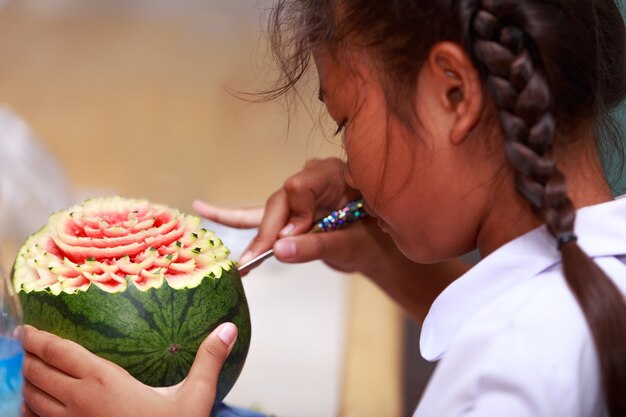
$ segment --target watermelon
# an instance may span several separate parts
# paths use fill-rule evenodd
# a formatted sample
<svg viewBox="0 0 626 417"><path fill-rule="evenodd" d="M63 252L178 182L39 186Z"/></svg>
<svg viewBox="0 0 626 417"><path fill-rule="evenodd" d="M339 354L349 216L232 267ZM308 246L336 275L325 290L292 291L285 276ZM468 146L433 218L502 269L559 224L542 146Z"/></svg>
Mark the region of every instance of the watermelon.
<svg viewBox="0 0 626 417"><path fill-rule="evenodd" d="M81 204L51 215L46 226L30 237L19 250L12 271L13 283L22 303L25 323L77 342L92 352L119 365L140 381L151 386L170 386L179 383L187 375L199 346L208 334L222 322L229 321L237 325L239 332L237 341L220 374L216 402L221 401L235 383L247 356L251 331L248 307L241 280L234 262L228 259L229 251L215 234L201 227L199 218L144 200L109 197L88 200Z"/></svg>

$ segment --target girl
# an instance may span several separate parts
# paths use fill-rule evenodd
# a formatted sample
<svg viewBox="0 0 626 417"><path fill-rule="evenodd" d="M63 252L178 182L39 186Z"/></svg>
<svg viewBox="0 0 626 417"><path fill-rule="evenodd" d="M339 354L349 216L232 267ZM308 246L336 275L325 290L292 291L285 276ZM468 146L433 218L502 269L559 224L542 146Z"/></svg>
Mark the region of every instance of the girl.
<svg viewBox="0 0 626 417"><path fill-rule="evenodd" d="M232 225L261 227L242 262L273 246L277 257L286 263L322 259L339 270L363 272L418 318L424 318L420 353L429 360L441 360L414 415L419 416L626 416L626 200L614 201L603 174L599 149L610 120L607 112L622 100L626 91L624 22L614 0L389 0L279 0L271 20L272 41L284 78L270 98L288 91L302 77L312 56L320 78L320 96L344 137L346 160L312 161L269 199L262 216L257 212L223 210L199 202L195 207L208 217ZM362 194L374 220L338 232L316 235L304 234L314 218ZM60 394L46 390L31 380L47 372L69 372L77 365L61 350L56 350L54 368L42 364L37 373L24 371L46 400L34 401L33 391L25 390L26 405L38 404L38 415L71 415L48 413L47 404L80 404L82 392ZM477 247L483 260L471 269L453 259ZM50 336L32 333L24 344L28 350ZM126 396L120 401L141 408L143 399ZM73 416L98 415L75 406ZM98 368L89 369L98 381Z"/></svg>

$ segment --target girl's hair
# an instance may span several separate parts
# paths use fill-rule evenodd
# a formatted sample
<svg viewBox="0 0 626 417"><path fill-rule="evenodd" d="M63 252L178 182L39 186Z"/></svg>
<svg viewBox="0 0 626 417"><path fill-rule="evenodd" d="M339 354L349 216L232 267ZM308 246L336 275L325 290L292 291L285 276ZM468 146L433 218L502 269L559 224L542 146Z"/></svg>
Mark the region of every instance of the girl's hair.
<svg viewBox="0 0 626 417"><path fill-rule="evenodd" d="M472 59L496 105L505 142L504 147L518 193L529 203L537 217L544 222L561 250L564 275L586 318L597 348L606 403L611 416L626 416L626 301L612 281L578 245L574 233L575 209L567 194L565 177L556 165L553 152L555 138L567 143L569 130L582 122L592 122L598 139L611 123L609 111L626 96L626 41L624 23L621 13L613 0L277 0L269 20L272 50L280 67L281 77L276 88L267 93L267 99L288 92L301 78L309 66L311 51L321 45L335 52L343 41L366 49L378 65L385 88L388 108L402 121L409 124L415 121L412 104L419 71L435 43L446 40L461 44Z"/></svg>

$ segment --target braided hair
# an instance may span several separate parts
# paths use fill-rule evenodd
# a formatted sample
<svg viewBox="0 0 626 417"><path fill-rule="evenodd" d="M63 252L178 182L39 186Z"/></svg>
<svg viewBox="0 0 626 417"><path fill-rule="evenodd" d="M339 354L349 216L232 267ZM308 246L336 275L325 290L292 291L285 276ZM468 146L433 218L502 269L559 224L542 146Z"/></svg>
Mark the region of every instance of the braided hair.
<svg viewBox="0 0 626 417"><path fill-rule="evenodd" d="M512 170L516 189L547 228L561 252L563 272L568 285L583 311L592 334L598 354L607 409L612 417L626 414L626 301L616 286L578 244L574 231L576 211L567 193L567 182L554 157L554 138L568 138L566 127L582 120L590 121L595 125L597 138L612 123L609 111L626 97L626 31L621 13L614 0L277 0L270 20L271 45L281 71L278 87L267 94L273 98L290 90L300 79L309 65L311 51L320 45L332 47L347 38L372 51L382 68L389 107L403 122L411 125L418 74L432 46L441 41L451 41L463 46L472 59L497 107L507 161ZM621 150L619 137L608 137Z"/></svg>
<svg viewBox="0 0 626 417"><path fill-rule="evenodd" d="M510 2L485 0L473 19L474 57L487 73L487 82L499 109L499 117L505 140L506 155L513 170L516 189L531 206L534 212L546 225L548 230L555 238L562 253L563 270L567 282L583 311L592 333L598 351L607 405L611 415L626 415L626 314L626 303L620 291L592 259L587 256L578 245L574 233L575 209L567 194L566 178L556 165L552 152L552 146L556 124L551 112L552 106L550 90L532 40L512 17Z"/></svg>

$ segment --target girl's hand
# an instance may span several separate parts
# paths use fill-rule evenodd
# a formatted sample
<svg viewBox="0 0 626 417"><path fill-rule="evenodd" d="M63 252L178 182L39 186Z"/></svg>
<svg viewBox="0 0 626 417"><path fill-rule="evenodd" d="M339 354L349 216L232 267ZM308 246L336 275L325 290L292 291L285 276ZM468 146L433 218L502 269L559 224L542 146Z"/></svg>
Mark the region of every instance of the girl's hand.
<svg viewBox="0 0 626 417"><path fill-rule="evenodd" d="M248 247L239 262L244 263L273 247L276 257L283 262L296 263L320 259L335 269L345 272L367 272L367 261L372 259L366 252L378 253L389 248L395 248L393 241L379 229L375 221L367 219L346 229L329 233L306 234L315 221L351 201L359 197L359 193L347 185L343 176L345 164L337 158L321 160L310 160L303 170L286 180L283 186L268 199L264 208L233 209L219 208L200 201L194 202L194 208L201 215L211 220L231 227L242 228L259 228L258 234Z"/></svg>
<svg viewBox="0 0 626 417"><path fill-rule="evenodd" d="M22 329L23 343L26 354L24 365L24 416L29 417L132 417L136 416L167 417L183 416L188 417L209 417L214 402L218 375L236 340L237 330L233 324L226 323L221 325L208 336L200 347L188 377L176 390L156 390L139 382L120 367L89 352L78 344L28 326Z"/></svg>

